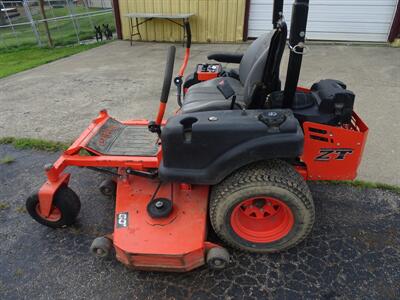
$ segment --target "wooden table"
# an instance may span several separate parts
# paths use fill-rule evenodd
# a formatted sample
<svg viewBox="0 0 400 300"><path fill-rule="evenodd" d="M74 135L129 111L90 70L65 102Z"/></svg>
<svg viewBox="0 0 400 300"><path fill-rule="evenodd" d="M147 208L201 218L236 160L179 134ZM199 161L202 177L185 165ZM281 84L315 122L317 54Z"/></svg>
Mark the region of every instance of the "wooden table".
<svg viewBox="0 0 400 300"><path fill-rule="evenodd" d="M169 21L183 28L183 34L184 32L183 41L184 41L186 37L186 30L184 24L185 21L189 22L189 18L194 15L193 13L175 14L148 13L129 13L124 16L129 18L130 30L130 41L132 47L133 41L133 37L138 35L141 41L142 38L139 30L139 26L153 19L164 19ZM178 23L180 19L183 23ZM140 22L139 19L144 19Z"/></svg>

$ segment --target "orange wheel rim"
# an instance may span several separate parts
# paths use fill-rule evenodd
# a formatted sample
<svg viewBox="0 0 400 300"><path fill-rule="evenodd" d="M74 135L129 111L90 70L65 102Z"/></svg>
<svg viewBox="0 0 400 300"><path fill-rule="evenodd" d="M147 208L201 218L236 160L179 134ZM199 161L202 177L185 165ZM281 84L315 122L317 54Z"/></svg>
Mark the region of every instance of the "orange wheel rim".
<svg viewBox="0 0 400 300"><path fill-rule="evenodd" d="M234 232L240 237L248 241L256 243L268 243L276 241L286 236L290 232L294 225L294 217L290 208L282 201L272 197L253 197L240 202L233 210L231 216L231 226Z"/></svg>
<svg viewBox="0 0 400 300"><path fill-rule="evenodd" d="M61 211L55 206L53 204L49 215L47 216L46 216L41 212L40 208L40 204L38 203L36 206L36 213L43 219L52 222L56 222L60 220L62 216Z"/></svg>

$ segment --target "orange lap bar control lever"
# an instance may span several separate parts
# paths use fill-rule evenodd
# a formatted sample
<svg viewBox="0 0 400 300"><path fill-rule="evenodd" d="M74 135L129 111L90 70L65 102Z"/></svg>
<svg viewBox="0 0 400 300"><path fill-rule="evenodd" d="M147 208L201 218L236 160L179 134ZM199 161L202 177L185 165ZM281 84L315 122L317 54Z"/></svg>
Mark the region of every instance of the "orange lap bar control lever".
<svg viewBox="0 0 400 300"><path fill-rule="evenodd" d="M190 24L188 20L185 20L184 25L187 39L186 40L186 48L184 60L180 69L178 77L183 77L185 70L187 66L190 54L191 40L191 31Z"/></svg>

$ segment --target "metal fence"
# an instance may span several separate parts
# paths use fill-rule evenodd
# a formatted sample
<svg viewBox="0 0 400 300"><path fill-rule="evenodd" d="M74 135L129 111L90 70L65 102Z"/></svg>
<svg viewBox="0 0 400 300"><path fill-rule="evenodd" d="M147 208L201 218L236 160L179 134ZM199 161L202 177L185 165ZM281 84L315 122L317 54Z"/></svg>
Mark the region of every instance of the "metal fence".
<svg viewBox="0 0 400 300"><path fill-rule="evenodd" d="M111 0L4 0L0 0L0 48L25 47L36 45L39 46L57 46L78 43L82 43L95 37L95 27L101 30L104 39L105 24L113 33L115 30L115 21L111 7Z"/></svg>

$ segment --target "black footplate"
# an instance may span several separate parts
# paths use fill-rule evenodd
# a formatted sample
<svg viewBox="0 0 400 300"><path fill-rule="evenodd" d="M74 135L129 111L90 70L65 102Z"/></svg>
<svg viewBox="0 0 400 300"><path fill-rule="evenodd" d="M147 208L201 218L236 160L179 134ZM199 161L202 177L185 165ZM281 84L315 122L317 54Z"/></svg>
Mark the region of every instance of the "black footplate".
<svg viewBox="0 0 400 300"><path fill-rule="evenodd" d="M155 156L158 150L158 137L156 134L149 132L147 126L138 126L126 125L110 118L91 139L87 145L87 147L92 149L99 153L106 155L123 156Z"/></svg>

